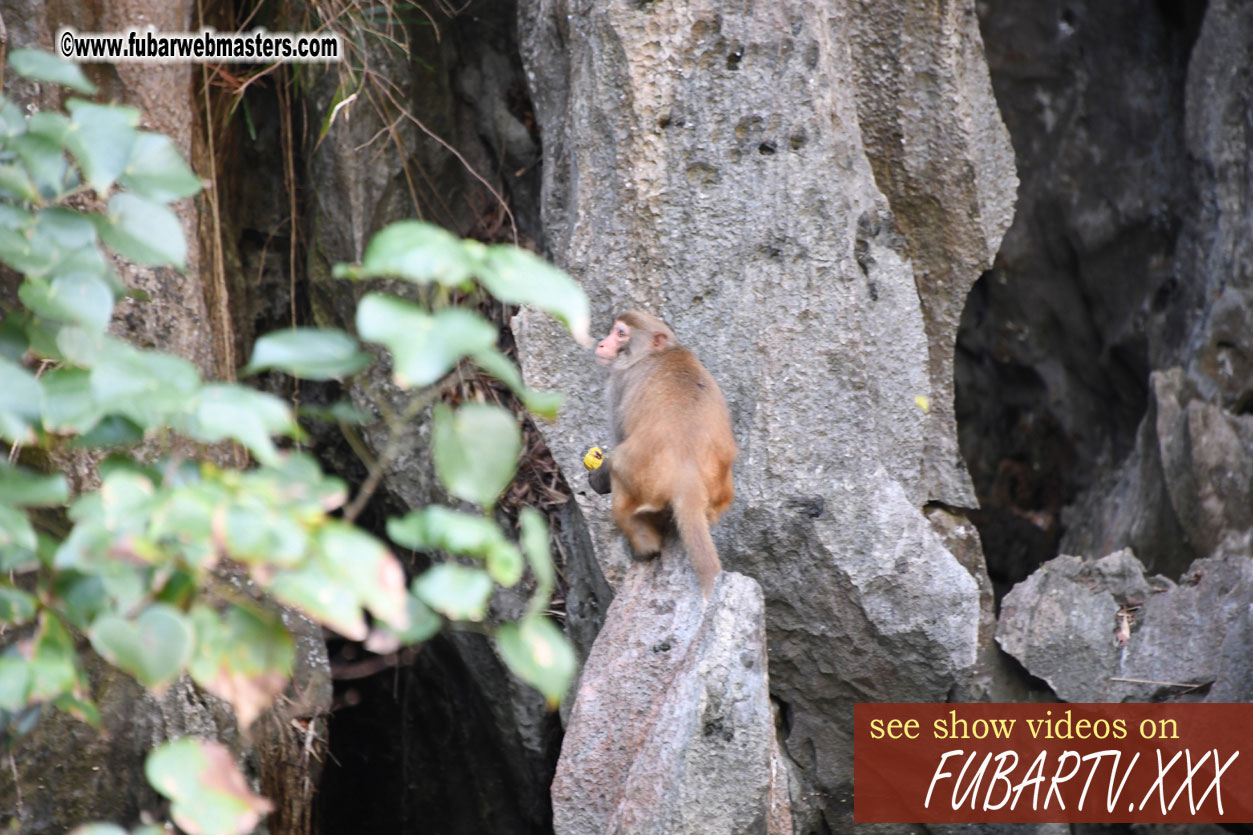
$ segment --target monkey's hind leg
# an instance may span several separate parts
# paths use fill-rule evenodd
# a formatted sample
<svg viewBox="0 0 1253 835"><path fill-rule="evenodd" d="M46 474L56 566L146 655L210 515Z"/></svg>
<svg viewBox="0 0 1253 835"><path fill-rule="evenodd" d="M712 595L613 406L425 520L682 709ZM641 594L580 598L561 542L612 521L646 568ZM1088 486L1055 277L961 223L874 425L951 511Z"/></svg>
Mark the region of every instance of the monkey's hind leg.
<svg viewBox="0 0 1253 835"><path fill-rule="evenodd" d="M661 551L663 542L662 529L655 518L656 514L644 512L630 515L625 525L620 525L630 544L634 555L639 559L647 559L658 555Z"/></svg>
<svg viewBox="0 0 1253 835"><path fill-rule="evenodd" d="M664 515L653 511L645 510L631 510L626 502L616 502L614 509L615 521L626 537L636 558L643 559L652 557L660 553L663 541Z"/></svg>

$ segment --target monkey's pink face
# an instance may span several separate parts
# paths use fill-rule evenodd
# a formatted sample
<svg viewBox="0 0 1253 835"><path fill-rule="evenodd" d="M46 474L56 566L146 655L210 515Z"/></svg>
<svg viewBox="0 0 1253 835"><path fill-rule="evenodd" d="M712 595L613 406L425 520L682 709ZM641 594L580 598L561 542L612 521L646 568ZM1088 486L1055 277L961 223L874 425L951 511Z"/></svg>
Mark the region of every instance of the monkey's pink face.
<svg viewBox="0 0 1253 835"><path fill-rule="evenodd" d="M630 327L622 322L616 319L608 335L598 343L596 351L597 361L599 365L608 365L616 358L621 350L630 342Z"/></svg>

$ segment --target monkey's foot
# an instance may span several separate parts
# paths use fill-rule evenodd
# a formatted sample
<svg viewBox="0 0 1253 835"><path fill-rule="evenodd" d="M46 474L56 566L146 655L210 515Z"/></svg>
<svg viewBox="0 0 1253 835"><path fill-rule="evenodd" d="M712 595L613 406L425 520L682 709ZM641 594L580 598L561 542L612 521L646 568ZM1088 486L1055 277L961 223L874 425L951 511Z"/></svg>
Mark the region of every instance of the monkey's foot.
<svg viewBox="0 0 1253 835"><path fill-rule="evenodd" d="M661 552L660 548L650 551L643 552L631 547L630 549L633 560L637 562L644 562L659 557Z"/></svg>
<svg viewBox="0 0 1253 835"><path fill-rule="evenodd" d="M633 557L637 561L644 561L658 556L661 552L663 543L661 533L645 523L636 522L627 533L627 537Z"/></svg>

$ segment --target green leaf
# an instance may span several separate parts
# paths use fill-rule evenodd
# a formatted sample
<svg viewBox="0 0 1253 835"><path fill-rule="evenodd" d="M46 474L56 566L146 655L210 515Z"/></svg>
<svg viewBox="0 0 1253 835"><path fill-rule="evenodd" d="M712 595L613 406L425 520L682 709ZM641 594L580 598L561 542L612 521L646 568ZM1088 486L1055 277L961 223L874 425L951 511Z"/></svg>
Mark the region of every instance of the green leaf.
<svg viewBox="0 0 1253 835"><path fill-rule="evenodd" d="M376 624L375 630L370 636L365 645L368 650L381 654L394 651L398 646L423 642L434 636L442 626L442 619L412 593L406 595L407 606L408 626L400 631L382 623Z"/></svg>
<svg viewBox="0 0 1253 835"><path fill-rule="evenodd" d="M119 454L113 454L103 459L98 466L99 475L102 480L107 479L116 472L128 472L144 476L154 484L162 483L163 479L161 472L156 468L138 461L130 456Z"/></svg>
<svg viewBox="0 0 1253 835"><path fill-rule="evenodd" d="M135 129L141 113L136 108L113 105L101 105L78 99L72 99L66 104L71 116L69 127L58 140L77 160L89 185L102 197L125 170L138 134ZM154 228L149 234L158 234Z"/></svg>
<svg viewBox="0 0 1253 835"><path fill-rule="evenodd" d="M102 332L72 324L58 322L31 315L24 330L29 340L30 352L37 358L53 360L60 366L67 364L87 369L106 361L106 357L112 354L115 349L134 350L124 343L113 339Z"/></svg>
<svg viewBox="0 0 1253 835"><path fill-rule="evenodd" d="M40 616L40 625L35 637L29 665L30 682L27 700L31 702L51 700L63 694L73 692L82 686L82 674L78 667L78 659L70 633L57 617L45 609Z"/></svg>
<svg viewBox="0 0 1253 835"><path fill-rule="evenodd" d="M107 215L95 216L99 235L112 250L138 264L148 266L173 266L181 270L185 267L186 245L181 225L176 215L167 206L131 192L118 192L109 199Z"/></svg>
<svg viewBox="0 0 1253 835"><path fill-rule="evenodd" d="M27 340L19 321L17 313L13 313L6 317L0 324L0 357L12 363L19 363L27 349Z"/></svg>
<svg viewBox="0 0 1253 835"><path fill-rule="evenodd" d="M199 605L190 613L196 636L196 648L188 668L189 673L199 685L232 705L243 727L247 727L270 706L285 687L295 659L295 644L279 618L259 609L230 605L222 615L203 605Z"/></svg>
<svg viewBox="0 0 1253 835"><path fill-rule="evenodd" d="M30 428L39 422L42 391L39 381L24 368L0 357L0 436L11 443L26 443L34 439Z"/></svg>
<svg viewBox="0 0 1253 835"><path fill-rule="evenodd" d="M159 582L158 578L154 578L155 600L183 610L192 604L199 592L198 575L187 569L176 569L167 573L163 582Z"/></svg>
<svg viewBox="0 0 1253 835"><path fill-rule="evenodd" d="M121 561L111 554L100 564L92 567L102 581L111 611L137 611L144 603L150 592L150 575L133 565Z"/></svg>
<svg viewBox="0 0 1253 835"><path fill-rule="evenodd" d="M172 141L166 135L149 132L139 132L133 146L130 159L119 181L121 185L154 201L166 202L194 195L201 190L201 182L184 160Z"/></svg>
<svg viewBox="0 0 1253 835"><path fill-rule="evenodd" d="M544 695L551 707L556 707L568 691L573 681L577 668L576 656L568 640L549 619L529 614L517 623L503 624L496 634L496 646L501 656L513 672Z"/></svg>
<svg viewBox="0 0 1253 835"><path fill-rule="evenodd" d="M124 415L144 429L162 426L177 413L186 410L200 386L200 376L196 367L183 358L150 350L138 350L116 340L108 339L103 342L92 357L74 358L80 362L89 360L93 366L90 375L92 396L102 411ZM58 342L66 349L72 348L61 337Z"/></svg>
<svg viewBox="0 0 1253 835"><path fill-rule="evenodd" d="M7 585L0 585L0 620L10 624L20 625L32 621L35 616L37 608L36 598L24 591Z"/></svg>
<svg viewBox="0 0 1253 835"><path fill-rule="evenodd" d="M475 260L459 238L439 227L422 221L407 220L391 224L373 237L367 247L361 265L336 265L333 275L337 278L359 279L373 277L401 278L419 284L435 281L446 286L454 287L461 284L469 277L475 266Z"/></svg>
<svg viewBox="0 0 1253 835"><path fill-rule="evenodd" d="M72 571L60 571L56 578L55 590L61 612L72 625L81 631L86 631L94 620L107 612L110 606L110 599L102 579L96 575L85 575Z"/></svg>
<svg viewBox="0 0 1253 835"><path fill-rule="evenodd" d="M562 322L581 344L589 342L590 313L587 297L581 287L565 273L534 254L514 246L501 244L488 247L485 263L478 273L479 282L494 296L501 301L511 304L527 305L549 313Z"/></svg>
<svg viewBox="0 0 1253 835"><path fill-rule="evenodd" d="M256 470L249 473L245 480L249 482L255 479L266 483L279 497L274 500L282 503L294 516L311 525L321 524L323 514L339 508L347 499L347 486L341 479L324 475L317 461L310 455L298 452L290 452L283 458L278 467Z"/></svg>
<svg viewBox="0 0 1253 835"><path fill-rule="evenodd" d="M160 745L150 753L145 763L145 773L150 784L160 793L171 800L171 816L175 824L183 830L194 835L245 835L255 829L263 816L273 809L269 802L251 792L230 751L218 742L185 737Z"/></svg>
<svg viewBox="0 0 1253 835"><path fill-rule="evenodd" d="M374 422L376 417L348 401L340 400L326 407L310 404L301 404L296 411L299 416L330 423L341 423L352 426L366 425Z"/></svg>
<svg viewBox="0 0 1253 835"><path fill-rule="evenodd" d="M89 357L72 356L73 360L89 366L98 372L92 386L99 397L106 400L136 397L150 397L160 393L162 388L172 388L180 398L195 392L200 384L200 373L191 362L181 357L152 350L139 350L120 340L110 339L97 341L89 334L84 334L85 345L96 355Z"/></svg>
<svg viewBox="0 0 1253 835"><path fill-rule="evenodd" d="M6 98L0 98L0 137L9 138L21 135L27 131L27 120L21 108L12 101Z"/></svg>
<svg viewBox="0 0 1253 835"><path fill-rule="evenodd" d="M8 193L18 200L29 202L38 201L40 197L38 190L24 167L16 164L0 164L0 189Z"/></svg>
<svg viewBox="0 0 1253 835"><path fill-rule="evenodd" d="M185 563L193 568L205 567L216 559L217 551L214 539L214 516L220 504L211 494L195 486L174 491L151 515L147 532L152 541L174 549Z"/></svg>
<svg viewBox="0 0 1253 835"><path fill-rule="evenodd" d="M76 524L70 534L57 546L53 566L58 569L75 569L90 570L104 560L113 544L113 538L110 532L101 524L93 522Z"/></svg>
<svg viewBox="0 0 1253 835"><path fill-rule="evenodd" d="M55 264L59 253L55 247L50 247L36 238L33 219L25 227L16 227L0 224L0 259L18 272L29 275L43 275Z"/></svg>
<svg viewBox="0 0 1253 835"><path fill-rule="evenodd" d="M19 574L35 571L40 567L40 563L37 550L25 548L17 545L0 546L0 572Z"/></svg>
<svg viewBox="0 0 1253 835"><path fill-rule="evenodd" d="M310 545L304 529L298 522L282 512L266 507L261 502L232 504L224 513L225 545L228 554L234 559L247 563L271 564L277 566L293 566L302 562Z"/></svg>
<svg viewBox="0 0 1253 835"><path fill-rule="evenodd" d="M400 545L417 550L440 550L452 553L482 557L488 550L508 543L498 525L483 516L460 512L441 505L429 505L419 510L410 512L403 517L388 519L386 527L389 538Z"/></svg>
<svg viewBox="0 0 1253 835"><path fill-rule="evenodd" d="M249 374L271 368L278 368L296 377L314 380L342 379L364 369L372 359L369 354L360 350L355 340L348 334L338 329L292 328L267 334L256 341L251 361L240 373Z"/></svg>
<svg viewBox="0 0 1253 835"><path fill-rule="evenodd" d="M507 357L494 348L474 353L473 359L480 368L509 387L529 411L546 418L554 419L564 399L562 393L535 390L526 386L516 365Z"/></svg>
<svg viewBox="0 0 1253 835"><path fill-rule="evenodd" d="M102 332L107 326L112 314L113 292L101 279L91 275L73 274L56 278L49 282L41 278L27 278L19 289L19 297L26 307L38 315L53 319L79 324L94 331Z"/></svg>
<svg viewBox="0 0 1253 835"><path fill-rule="evenodd" d="M140 530L147 525L147 518L158 501L152 481L146 476L137 472L119 470L106 477L97 493L100 515L95 521L101 522L109 531L120 532ZM71 518L78 522L82 518L79 514L81 498L71 510Z"/></svg>
<svg viewBox="0 0 1253 835"><path fill-rule="evenodd" d="M60 196L67 186L68 165L59 145L43 136L28 134L10 139L6 144L15 151L30 177L44 195L53 198Z"/></svg>
<svg viewBox="0 0 1253 835"><path fill-rule="evenodd" d="M373 614L398 630L407 627L406 590L404 572L398 561L382 543L362 530L341 522L329 521L318 530L317 543L325 564L337 575L339 583L353 589L361 603Z"/></svg>
<svg viewBox="0 0 1253 835"><path fill-rule="evenodd" d="M45 209L33 216L10 205L0 203L0 258L18 271L32 277L81 273L102 278L111 286L115 280L95 245L95 233L91 217L60 208Z"/></svg>
<svg viewBox="0 0 1253 835"><path fill-rule="evenodd" d="M46 138L63 147L65 137L73 128L69 118L62 113L50 110L40 110L30 116L26 124L26 132Z"/></svg>
<svg viewBox="0 0 1253 835"><path fill-rule="evenodd" d="M355 590L344 586L339 577L314 560L297 570L278 572L265 586L276 599L299 609L312 619L334 630L350 640L363 641L368 633Z"/></svg>
<svg viewBox="0 0 1253 835"><path fill-rule="evenodd" d="M83 448L101 449L133 446L143 440L145 430L129 419L116 415L110 415L101 420L88 432L74 439L69 446L76 449Z"/></svg>
<svg viewBox="0 0 1253 835"><path fill-rule="evenodd" d="M85 433L98 423L103 413L93 393L91 382L91 373L83 369L73 368L60 368L44 375L41 382L43 425L48 432L56 434Z"/></svg>
<svg viewBox="0 0 1253 835"><path fill-rule="evenodd" d="M493 587L492 581L484 571L454 563L441 563L430 568L413 582L413 592L421 601L450 619L459 620L480 621L484 618Z"/></svg>
<svg viewBox="0 0 1253 835"><path fill-rule="evenodd" d="M29 690L31 677L30 664L20 657L15 650L11 649L0 657L0 709L11 712L17 712L27 706L27 694Z"/></svg>
<svg viewBox="0 0 1253 835"><path fill-rule="evenodd" d="M128 290L106 259L102 249L93 241L69 253L50 268L50 273L57 276L76 274L89 275L98 278L108 286L115 300L122 297L137 298L146 294L139 290ZM61 234L61 230L47 230L49 235ZM88 217L92 233L95 234L95 227Z"/></svg>
<svg viewBox="0 0 1253 835"><path fill-rule="evenodd" d="M27 341L28 353L37 359L46 359L58 362L66 358L57 346L57 340L59 335L67 326L57 322L43 319L27 312L22 321L21 325L24 337Z"/></svg>
<svg viewBox="0 0 1253 835"><path fill-rule="evenodd" d="M503 586L513 586L521 577L523 564L521 554L516 546L506 538L497 524L483 517L459 512L439 505L431 505L398 519L389 519L387 523L388 536L394 541L407 547L427 550L436 549L451 553L485 558L491 578Z"/></svg>
<svg viewBox="0 0 1253 835"><path fill-rule="evenodd" d="M69 496L68 484L63 474L44 475L0 461L0 503L21 507L49 507L62 505L68 502Z"/></svg>
<svg viewBox="0 0 1253 835"><path fill-rule="evenodd" d="M278 452L269 436L290 433L296 429L290 408L275 396L235 384L211 384L203 387L197 397L189 404L186 419L181 421L180 428L193 438L210 443L230 438L241 443L263 464L273 465L279 462Z"/></svg>
<svg viewBox="0 0 1253 835"><path fill-rule="evenodd" d="M437 404L434 410L432 436L432 452L437 474L444 487L454 496L490 508L513 478L522 446L521 430L512 414L497 406L470 403L462 406L455 413L444 404Z"/></svg>
<svg viewBox="0 0 1253 835"><path fill-rule="evenodd" d="M149 535L159 540L165 538L180 540L207 538L213 534L213 520L219 506L207 492L192 487L177 490L167 496L165 502L155 509L150 520Z"/></svg>
<svg viewBox="0 0 1253 835"><path fill-rule="evenodd" d="M35 546L34 550L24 548L19 545L11 545L5 548L0 548L0 572L12 572L16 574L20 574L53 564L53 556L56 552L56 546L58 542L47 534L35 532Z"/></svg>
<svg viewBox="0 0 1253 835"><path fill-rule="evenodd" d="M19 419L11 412L0 409L0 439L8 440L11 444L28 443L34 443L36 439L31 429L30 424Z"/></svg>
<svg viewBox="0 0 1253 835"><path fill-rule="evenodd" d="M36 547L36 535L27 515L22 511L4 504L0 504L0 548L13 546L33 551Z"/></svg>
<svg viewBox="0 0 1253 835"><path fill-rule="evenodd" d="M95 705L89 701L78 698L72 694L63 694L52 701L52 705L57 709L78 720L90 725L98 731L103 730L99 712Z"/></svg>
<svg viewBox="0 0 1253 835"><path fill-rule="evenodd" d="M521 579L523 571L523 557L516 547L510 543L510 547L494 549L486 554L486 563L490 577L497 583L505 587L513 587Z"/></svg>
<svg viewBox="0 0 1253 835"><path fill-rule="evenodd" d="M89 823L77 827L70 831L69 835L129 835L126 830L116 825L109 823Z"/></svg>
<svg viewBox="0 0 1253 835"><path fill-rule="evenodd" d="M19 75L37 81L50 82L71 88L84 94L91 95L97 91L96 86L86 78L78 64L60 58L45 51L33 49L17 49L9 54L9 66Z"/></svg>
<svg viewBox="0 0 1253 835"><path fill-rule="evenodd" d="M555 582L555 569L552 562L549 541L549 528L546 520L540 512L530 507L522 507L519 517L521 544L536 580L536 590L528 606L528 613L536 615L541 614L547 609Z"/></svg>
<svg viewBox="0 0 1253 835"><path fill-rule="evenodd" d="M33 222L34 216L24 209L5 203L0 203L0 228L17 231L27 229Z"/></svg>
<svg viewBox="0 0 1253 835"><path fill-rule="evenodd" d="M358 306L356 317L357 329L363 339L385 345L393 355L393 377L398 385L405 388L428 385L437 381L455 366L462 357L482 351L494 345L496 338L495 328L472 312L454 307L430 315L414 305L387 295L372 293L366 295Z"/></svg>
<svg viewBox="0 0 1253 835"><path fill-rule="evenodd" d="M90 267L85 268L82 263L72 262L70 271L85 271L97 275L103 273L104 259L94 247L96 240L96 230L90 214L85 214L58 207L54 207L39 211L34 218L36 228L48 241L73 252L73 256L78 256L82 247L93 247L90 254L95 256Z"/></svg>
<svg viewBox="0 0 1253 835"><path fill-rule="evenodd" d="M114 615L106 615L96 620L88 633L93 647L104 659L135 677L142 685L154 690L161 690L177 679L189 661L195 637L188 621L179 611L167 605L158 603L150 606L132 622Z"/></svg>

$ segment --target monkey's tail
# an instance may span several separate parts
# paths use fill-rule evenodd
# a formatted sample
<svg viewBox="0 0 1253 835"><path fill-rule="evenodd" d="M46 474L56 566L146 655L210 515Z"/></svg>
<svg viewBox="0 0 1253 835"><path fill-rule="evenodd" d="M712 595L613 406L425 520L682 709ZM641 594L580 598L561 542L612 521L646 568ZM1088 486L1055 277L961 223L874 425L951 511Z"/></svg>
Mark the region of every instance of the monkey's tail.
<svg viewBox="0 0 1253 835"><path fill-rule="evenodd" d="M705 502L698 491L689 489L681 493L672 503L673 513L680 537L700 581L704 599L709 600L716 578L721 570L721 564L711 536L705 512Z"/></svg>

